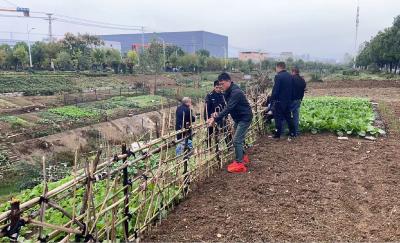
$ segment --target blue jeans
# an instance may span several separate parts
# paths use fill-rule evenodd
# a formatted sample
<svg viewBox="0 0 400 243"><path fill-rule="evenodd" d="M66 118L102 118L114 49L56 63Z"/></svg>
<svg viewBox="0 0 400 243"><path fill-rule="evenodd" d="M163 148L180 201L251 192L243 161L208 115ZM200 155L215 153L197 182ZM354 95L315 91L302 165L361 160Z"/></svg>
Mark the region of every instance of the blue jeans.
<svg viewBox="0 0 400 243"><path fill-rule="evenodd" d="M178 144L177 143L176 150L176 156L178 156L184 153L186 144L186 140L182 141ZM193 147L192 140L188 139L187 142L187 147L189 150L193 149Z"/></svg>
<svg viewBox="0 0 400 243"><path fill-rule="evenodd" d="M299 117L301 102L301 100L293 100L290 107L291 114L292 112L294 127L294 131L296 136L299 135Z"/></svg>
<svg viewBox="0 0 400 243"><path fill-rule="evenodd" d="M234 126L235 130L235 133L233 137L233 144L235 151L235 160L240 163L243 162L244 148L244 144L247 132L251 124L251 121L242 121L238 122L235 122Z"/></svg>

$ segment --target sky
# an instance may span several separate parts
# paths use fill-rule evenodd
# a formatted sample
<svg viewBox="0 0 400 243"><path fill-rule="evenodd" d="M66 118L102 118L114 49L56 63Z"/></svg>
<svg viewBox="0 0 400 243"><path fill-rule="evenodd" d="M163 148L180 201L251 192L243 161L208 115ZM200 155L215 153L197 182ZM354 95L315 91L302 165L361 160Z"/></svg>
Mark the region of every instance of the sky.
<svg viewBox="0 0 400 243"><path fill-rule="evenodd" d="M44 13L53 13L65 19L71 17L116 24L134 26L144 26L148 32L181 31L202 30L229 36L229 56L236 56L238 51L259 50L271 53L279 53L285 51L291 51L298 55L307 54L315 57L341 59L345 53L355 53L355 25L357 0L180 0L116 0L110 1L100 0L0 0L0 8L15 8L15 6L31 8L32 16L45 17ZM400 0L360 0L360 21L358 43L366 42L379 31L391 26L395 16L400 15ZM42 19L1 17L10 14L0 11L0 39L26 39L27 25L32 29L30 37L34 40L41 40L48 31L48 23ZM57 36L62 36L65 32L101 34L136 33L136 30L129 30L107 29L75 25L70 23L63 23L56 20L53 24L53 33Z"/></svg>

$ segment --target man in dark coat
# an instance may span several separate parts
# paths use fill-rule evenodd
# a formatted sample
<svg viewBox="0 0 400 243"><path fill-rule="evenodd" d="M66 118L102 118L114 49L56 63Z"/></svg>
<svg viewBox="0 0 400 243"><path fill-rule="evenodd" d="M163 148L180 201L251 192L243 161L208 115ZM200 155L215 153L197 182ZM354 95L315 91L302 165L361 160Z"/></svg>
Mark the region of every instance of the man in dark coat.
<svg viewBox="0 0 400 243"><path fill-rule="evenodd" d="M222 88L217 79L215 82L214 80L214 87L213 91L208 94L207 95L205 99L204 118L207 120L212 117L212 114L216 112L218 113L224 109L226 105L226 102L224 96L222 92ZM225 140L228 145L229 141L229 135L227 132L225 119L223 119L217 123L218 127L224 131ZM208 127L208 147L212 146L211 145L212 140L212 136L214 132L218 132L218 128L213 126L212 127Z"/></svg>
<svg viewBox="0 0 400 243"><path fill-rule="evenodd" d="M276 133L274 134L274 138L280 138L282 134L283 130L283 122L286 121L289 127L289 138L294 137L295 135L293 121L291 117L291 113L290 108L292 100L293 90L293 79L291 75L286 71L286 66L284 62L278 62L276 66L276 70L277 74L275 78L274 84L271 96L272 101L274 104L274 116L276 129Z"/></svg>
<svg viewBox="0 0 400 243"><path fill-rule="evenodd" d="M230 76L226 72L219 75L218 79L222 87L225 92L225 97L227 104L225 108L219 113L214 113L213 115L207 122L209 126L213 125L214 123L220 121L230 114L235 124L235 133L233 137L233 144L235 151L235 159L228 167L228 172L235 173L240 173L247 172L247 169L244 164L249 162L249 159L244 150L244 143L248 129L251 124L253 116L251 107L243 91L235 84L231 80Z"/></svg>
<svg viewBox="0 0 400 243"><path fill-rule="evenodd" d="M182 99L182 103L181 105L177 107L176 114L176 123L175 130L178 131L183 129L187 129L189 130L178 134L177 135L177 140L185 139L179 143L178 144L176 148L176 154L178 155L182 154L185 148L192 149L192 142L191 129L190 129L193 122L195 122L195 118L194 113L191 109L192 103L191 99L189 97L185 97Z"/></svg>
<svg viewBox="0 0 400 243"><path fill-rule="evenodd" d="M297 137L299 134L299 116L301 103L303 99L306 88L306 83L303 77L300 76L300 72L298 68L294 67L292 70L293 86L293 98L292 96L293 101L292 101L290 109L293 117L294 129L294 133Z"/></svg>

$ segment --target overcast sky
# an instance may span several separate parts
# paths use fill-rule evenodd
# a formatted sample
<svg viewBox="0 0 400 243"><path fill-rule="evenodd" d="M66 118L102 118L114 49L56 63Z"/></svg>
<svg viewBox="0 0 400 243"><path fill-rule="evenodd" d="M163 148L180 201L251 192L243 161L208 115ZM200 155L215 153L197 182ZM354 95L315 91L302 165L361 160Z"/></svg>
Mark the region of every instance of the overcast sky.
<svg viewBox="0 0 400 243"><path fill-rule="evenodd" d="M183 0L143 0L139 1L117 0L110 1L99 0L0 0L0 7L12 8L17 6L30 8L32 12L46 12L73 17L118 24L145 26L150 32L203 30L229 36L229 50L230 56L241 50L263 50L267 52L276 53L283 51L292 51L296 54L309 54L315 57L327 57L339 59L347 52L354 53L355 21L357 0ZM400 15L400 0L360 0L360 18L359 39L360 43L369 39L379 31L391 25L395 16ZM0 39L7 39L11 36L9 32L26 32L27 23L36 29L32 31L32 39L40 39L45 37L37 34L46 34L48 30L47 21L39 19L15 18L0 17ZM62 35L66 32L86 32L97 34L129 33L134 31L103 29L92 27L78 26L55 21L53 25L53 32L58 35ZM11 37L17 39L25 39L27 35L15 33ZM33 16L45 16L42 14L34 13Z"/></svg>

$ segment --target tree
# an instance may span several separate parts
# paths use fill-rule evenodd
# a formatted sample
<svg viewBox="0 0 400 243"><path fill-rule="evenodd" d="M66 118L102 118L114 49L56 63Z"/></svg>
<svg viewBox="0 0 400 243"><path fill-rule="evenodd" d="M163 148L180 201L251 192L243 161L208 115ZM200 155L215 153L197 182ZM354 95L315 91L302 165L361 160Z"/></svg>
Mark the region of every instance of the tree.
<svg viewBox="0 0 400 243"><path fill-rule="evenodd" d="M158 73L162 70L165 61L163 55L163 48L162 44L153 40L150 44L148 49L146 49L146 52L148 60L148 64L153 72Z"/></svg>
<svg viewBox="0 0 400 243"><path fill-rule="evenodd" d="M13 55L15 62L15 69L17 70L20 65L23 68L24 65L28 63L29 59L28 57L28 53L26 45L16 43L18 44L14 46L13 51Z"/></svg>
<svg viewBox="0 0 400 243"><path fill-rule="evenodd" d="M70 33L66 33L63 40L61 42L64 50L70 54L73 63L76 69L79 70L88 68L90 66L91 56L91 49L99 46L105 43L96 36L94 36L87 34L82 34L84 35L79 34L76 36Z"/></svg>
<svg viewBox="0 0 400 243"><path fill-rule="evenodd" d="M195 72L197 68L197 58L195 55L191 54L186 54L186 55L179 57L177 61L178 66L181 67L182 70L188 72Z"/></svg>
<svg viewBox="0 0 400 243"><path fill-rule="evenodd" d="M31 48L32 60L33 65L39 68L44 68L49 65L48 61L48 57L46 45L44 42L40 42L38 41L33 44Z"/></svg>
<svg viewBox="0 0 400 243"><path fill-rule="evenodd" d="M185 52L179 47L175 45L168 45L165 47L166 57L167 61L171 61L171 57L172 59L173 57L177 59L180 55L181 56L185 55Z"/></svg>
<svg viewBox="0 0 400 243"><path fill-rule="evenodd" d="M164 58L163 51L163 45L153 40L150 44L149 48L145 51L147 58L147 63L153 72L155 76L154 85L154 93L156 93L157 89L157 74L160 73L166 61Z"/></svg>
<svg viewBox="0 0 400 243"><path fill-rule="evenodd" d="M55 60L55 64L59 69L64 71L69 70L71 70L72 66L73 66L72 59L69 53L65 51L63 51L58 54L56 59Z"/></svg>
<svg viewBox="0 0 400 243"><path fill-rule="evenodd" d="M200 56L209 57L210 57L210 53L209 51L204 49L199 49L201 50L196 51L196 55Z"/></svg>
<svg viewBox="0 0 400 243"><path fill-rule="evenodd" d="M125 63L129 70L129 73L133 74L133 67L138 64L139 60L139 57L135 50L131 50L129 51L128 51L125 59Z"/></svg>
<svg viewBox="0 0 400 243"><path fill-rule="evenodd" d="M118 50L109 48L110 49L106 49L105 54L105 61L107 65L113 68L114 72L114 73L118 74L119 72L119 66L121 62L121 55L119 51Z"/></svg>
<svg viewBox="0 0 400 243"><path fill-rule="evenodd" d="M0 67L1 69L5 66L7 58L7 54L5 50L4 49L0 49Z"/></svg>
<svg viewBox="0 0 400 243"><path fill-rule="evenodd" d="M366 42L363 44L360 52L356 59L356 66L366 69L372 66L375 71L377 66L381 70L385 70L391 73L397 73L400 66L400 16L397 16L393 22L393 26L385 29L381 31L368 42Z"/></svg>
<svg viewBox="0 0 400 243"><path fill-rule="evenodd" d="M45 47L46 47L46 52L48 60L49 65L52 66L53 60L55 60L60 52L63 50L63 47L61 42L49 42L51 43L47 43Z"/></svg>
<svg viewBox="0 0 400 243"><path fill-rule="evenodd" d="M224 63L222 59L213 57L211 57L207 59L207 70L210 71L222 71L224 66Z"/></svg>
<svg viewBox="0 0 400 243"><path fill-rule="evenodd" d="M92 49L91 55L92 63L96 70L100 67L101 70L103 66L103 64L105 61L105 56L106 54L104 50L105 49L97 48L93 50Z"/></svg>

